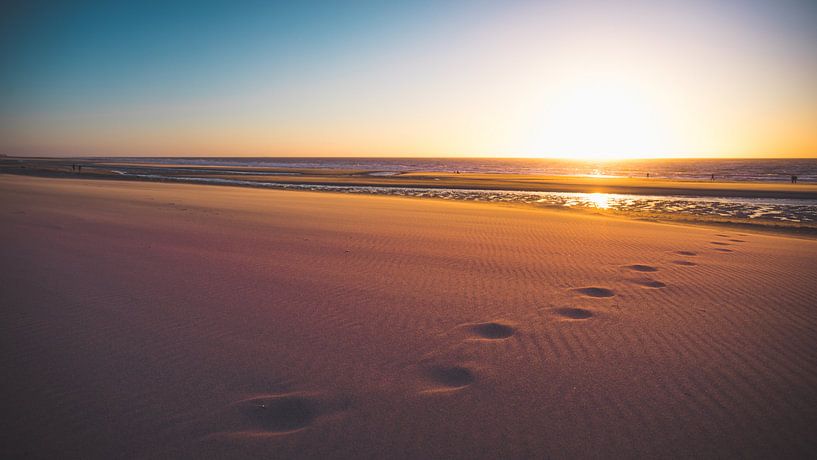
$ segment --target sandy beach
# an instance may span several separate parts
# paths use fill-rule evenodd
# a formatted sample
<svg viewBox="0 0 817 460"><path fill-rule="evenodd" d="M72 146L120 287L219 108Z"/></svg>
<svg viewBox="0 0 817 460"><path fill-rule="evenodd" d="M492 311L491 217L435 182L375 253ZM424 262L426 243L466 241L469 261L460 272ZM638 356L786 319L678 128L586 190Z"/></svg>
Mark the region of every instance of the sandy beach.
<svg viewBox="0 0 817 460"><path fill-rule="evenodd" d="M0 231L3 397L3 458L517 458L810 457L817 443L817 240L512 206L406 198L142 182L46 178L0 175Z"/></svg>

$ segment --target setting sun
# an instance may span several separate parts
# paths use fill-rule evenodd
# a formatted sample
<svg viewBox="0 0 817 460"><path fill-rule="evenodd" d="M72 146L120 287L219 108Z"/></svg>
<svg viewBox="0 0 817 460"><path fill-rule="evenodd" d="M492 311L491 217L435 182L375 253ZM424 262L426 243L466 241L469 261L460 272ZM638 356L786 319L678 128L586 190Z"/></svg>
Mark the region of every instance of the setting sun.
<svg viewBox="0 0 817 460"><path fill-rule="evenodd" d="M666 107L661 106L659 98L645 90L645 86L639 86L620 81L600 79L580 82L562 90L545 102L546 106L534 126L539 127L535 141L527 149L531 151L546 149L553 156L585 160L615 160L647 157L664 154L668 145L678 145L681 127L669 120Z"/></svg>

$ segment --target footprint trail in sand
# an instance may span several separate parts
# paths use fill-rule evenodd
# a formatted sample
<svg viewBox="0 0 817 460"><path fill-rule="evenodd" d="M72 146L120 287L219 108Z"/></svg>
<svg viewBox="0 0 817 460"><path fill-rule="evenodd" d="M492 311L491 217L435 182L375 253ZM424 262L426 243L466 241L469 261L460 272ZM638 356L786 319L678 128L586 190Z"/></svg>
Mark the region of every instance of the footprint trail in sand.
<svg viewBox="0 0 817 460"><path fill-rule="evenodd" d="M584 296L590 297L601 298L605 298L612 297L616 295L614 291L610 289L601 287L584 287L574 289L574 291Z"/></svg>
<svg viewBox="0 0 817 460"><path fill-rule="evenodd" d="M586 320L594 316L593 312L587 309L583 308L572 308L560 308L555 310L556 314L570 320Z"/></svg>
<svg viewBox="0 0 817 460"><path fill-rule="evenodd" d="M470 329L472 333L483 339L498 340L509 338L515 333L515 330L512 326L498 322L487 322L474 325Z"/></svg>
<svg viewBox="0 0 817 460"><path fill-rule="evenodd" d="M254 400L245 410L247 416L258 428L273 432L289 432L307 427L317 417L317 411L314 402L305 397L293 396L286 396L277 398Z"/></svg>

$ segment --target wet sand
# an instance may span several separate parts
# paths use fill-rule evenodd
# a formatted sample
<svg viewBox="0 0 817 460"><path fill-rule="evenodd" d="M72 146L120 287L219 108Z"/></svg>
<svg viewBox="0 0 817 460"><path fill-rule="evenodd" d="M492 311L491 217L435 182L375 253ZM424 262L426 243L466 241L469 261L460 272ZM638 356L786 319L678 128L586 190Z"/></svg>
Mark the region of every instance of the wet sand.
<svg viewBox="0 0 817 460"><path fill-rule="evenodd" d="M3 457L279 458L714 457L808 457L817 446L817 263L817 240L477 203L144 182L55 179L0 175L2 347L0 358L5 377L3 397Z"/></svg>

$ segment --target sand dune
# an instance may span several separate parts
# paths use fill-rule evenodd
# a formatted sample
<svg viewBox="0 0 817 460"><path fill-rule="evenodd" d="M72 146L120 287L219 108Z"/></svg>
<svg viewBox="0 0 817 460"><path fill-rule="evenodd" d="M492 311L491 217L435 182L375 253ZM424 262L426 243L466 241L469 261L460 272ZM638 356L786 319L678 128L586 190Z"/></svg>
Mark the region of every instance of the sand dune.
<svg viewBox="0 0 817 460"><path fill-rule="evenodd" d="M166 458L268 458L725 457L808 457L817 443L817 241L766 234L738 232L488 204L173 184L49 179L0 175L0 255L4 272L0 289L3 375L3 457Z"/></svg>

